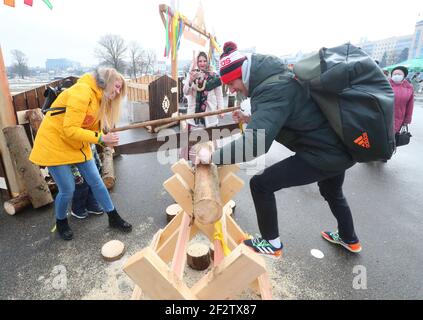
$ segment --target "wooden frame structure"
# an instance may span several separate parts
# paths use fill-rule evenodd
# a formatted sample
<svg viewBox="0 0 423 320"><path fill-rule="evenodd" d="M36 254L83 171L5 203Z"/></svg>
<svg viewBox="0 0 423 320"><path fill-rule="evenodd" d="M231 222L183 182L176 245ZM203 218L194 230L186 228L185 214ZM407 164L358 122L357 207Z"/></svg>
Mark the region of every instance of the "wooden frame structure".
<svg viewBox="0 0 423 320"><path fill-rule="evenodd" d="M207 39L209 40L213 38L216 41L214 37L210 33L206 31L204 27L204 22L202 17L201 19L197 19L199 23L194 23L184 18L184 25L185 23L184 32L184 37L188 40L203 46L206 44ZM174 13L170 7L164 4L160 4L159 9L160 15L164 25L166 28L166 21L165 17L166 11L172 18L174 15ZM178 66L177 57L178 59L177 53L173 56L172 54L171 67L171 75L174 80L178 81ZM197 12L197 17L199 14ZM206 40L203 38L205 36Z"/></svg>
<svg viewBox="0 0 423 320"><path fill-rule="evenodd" d="M151 245L132 256L124 266L124 272L135 282L135 288L131 299L136 300L140 299L143 291L150 299L173 300L194 300L198 299L215 300L234 298L247 288L251 287L259 293L263 299L270 300L272 296L270 284L264 259L241 243L247 236L230 215L228 211L224 212L220 221L225 244L232 252L225 257L221 239L217 240L215 236L215 227L211 225L202 225L193 219L193 205L194 173L186 160L182 159L172 166L173 176L164 182L163 186L180 206L182 210L165 228L158 231L153 238ZM214 264L212 268L206 275L190 288L183 281L184 270L186 263L186 251L188 243L198 232L203 233L214 245ZM220 189L222 204L226 204L243 188L244 182L234 174L239 170L239 166L223 166L219 170Z"/></svg>

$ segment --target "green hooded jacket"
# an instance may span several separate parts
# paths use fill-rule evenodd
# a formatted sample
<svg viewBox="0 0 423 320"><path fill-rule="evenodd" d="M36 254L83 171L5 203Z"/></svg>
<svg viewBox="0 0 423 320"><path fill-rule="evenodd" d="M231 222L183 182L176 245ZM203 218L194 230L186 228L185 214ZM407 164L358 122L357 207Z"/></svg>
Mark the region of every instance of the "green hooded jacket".
<svg viewBox="0 0 423 320"><path fill-rule="evenodd" d="M316 103L311 99L301 85L295 80L292 72L286 68L285 64L277 57L257 54L252 54L251 59L251 65L249 83L249 93L251 100L251 118L243 136L222 148L215 151L212 159L215 164L231 164L250 161L256 157L261 156L263 152L257 152L257 141L264 141L265 146L260 150L267 152L274 140L285 146L311 165L321 170L337 172L346 170L355 163L343 144L331 127ZM261 135L264 128L264 140Z"/></svg>

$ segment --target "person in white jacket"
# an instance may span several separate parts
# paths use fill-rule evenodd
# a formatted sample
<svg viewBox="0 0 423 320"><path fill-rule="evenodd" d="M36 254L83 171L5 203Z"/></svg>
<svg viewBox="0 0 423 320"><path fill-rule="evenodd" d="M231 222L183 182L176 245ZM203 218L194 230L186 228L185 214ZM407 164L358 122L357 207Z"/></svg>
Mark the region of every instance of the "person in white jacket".
<svg viewBox="0 0 423 320"><path fill-rule="evenodd" d="M188 105L187 114L192 114L219 110L224 108L224 104L222 88L222 84L219 76L210 70L207 54L204 52L200 52L197 56L196 62L193 63L193 66L185 80L183 92L187 100ZM209 117L187 120L191 130L192 128L205 126L206 128L217 126L219 122L219 116L210 116Z"/></svg>

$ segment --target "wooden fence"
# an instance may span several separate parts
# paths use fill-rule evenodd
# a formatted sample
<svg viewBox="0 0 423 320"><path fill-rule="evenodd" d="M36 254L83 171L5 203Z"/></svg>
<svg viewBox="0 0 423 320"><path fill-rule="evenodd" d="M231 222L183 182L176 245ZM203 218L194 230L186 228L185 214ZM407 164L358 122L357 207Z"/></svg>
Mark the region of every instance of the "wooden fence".
<svg viewBox="0 0 423 320"><path fill-rule="evenodd" d="M74 77L69 77L64 79L58 80L27 91L16 94L12 96L12 101L18 123L24 126L29 140L32 147L34 137L33 137L28 121L24 120L25 118L25 111L32 109L41 108L43 105L45 100L44 93L47 87L46 86L55 87L59 85L64 81L71 80L74 84L78 78Z"/></svg>
<svg viewBox="0 0 423 320"><path fill-rule="evenodd" d="M158 76L143 76L136 79L128 80L127 83L128 91L127 95L128 101L133 102L148 102L149 100L149 84L158 78Z"/></svg>

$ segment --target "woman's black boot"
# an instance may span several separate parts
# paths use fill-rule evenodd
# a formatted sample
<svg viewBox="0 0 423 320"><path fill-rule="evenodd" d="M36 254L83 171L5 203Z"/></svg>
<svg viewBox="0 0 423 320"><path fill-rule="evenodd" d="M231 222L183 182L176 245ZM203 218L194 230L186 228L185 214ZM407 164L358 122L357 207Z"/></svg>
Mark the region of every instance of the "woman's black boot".
<svg viewBox="0 0 423 320"><path fill-rule="evenodd" d="M109 225L111 228L115 228L120 230L124 232L131 232L132 230L132 225L127 222L121 218L115 209L113 211L109 212L107 212L109 221Z"/></svg>
<svg viewBox="0 0 423 320"><path fill-rule="evenodd" d="M68 223L68 219L67 218L63 220L60 220L56 219L56 227L59 234L64 240L68 241L73 239L73 233Z"/></svg>

